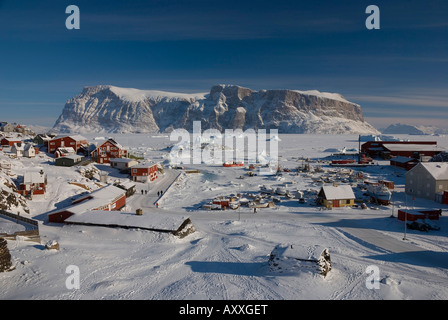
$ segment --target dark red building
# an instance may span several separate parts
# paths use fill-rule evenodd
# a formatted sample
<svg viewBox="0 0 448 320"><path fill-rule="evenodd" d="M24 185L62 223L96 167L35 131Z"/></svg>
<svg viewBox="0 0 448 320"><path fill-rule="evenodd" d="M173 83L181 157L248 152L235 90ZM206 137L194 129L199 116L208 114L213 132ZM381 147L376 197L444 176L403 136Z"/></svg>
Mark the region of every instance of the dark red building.
<svg viewBox="0 0 448 320"><path fill-rule="evenodd" d="M56 152L58 148L66 148L70 147L74 149L76 151L74 152L79 152L82 148L83 147L88 147L88 143L87 139L79 135L76 135L72 136L56 137L48 142L48 152L50 153L54 153Z"/></svg>
<svg viewBox="0 0 448 320"><path fill-rule="evenodd" d="M365 153L372 157L381 157L385 159L389 159L393 157L399 156L412 158L419 159L423 156L432 157L445 150L439 147L438 147L436 141L369 141L362 144L361 148L361 152Z"/></svg>

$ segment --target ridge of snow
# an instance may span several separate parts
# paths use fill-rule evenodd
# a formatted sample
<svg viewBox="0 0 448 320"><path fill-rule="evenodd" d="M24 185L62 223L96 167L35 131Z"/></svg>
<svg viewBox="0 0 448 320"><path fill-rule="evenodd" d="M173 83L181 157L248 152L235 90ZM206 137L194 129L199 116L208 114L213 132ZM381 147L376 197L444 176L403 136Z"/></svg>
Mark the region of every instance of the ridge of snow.
<svg viewBox="0 0 448 320"><path fill-rule="evenodd" d="M152 90L143 90L131 88L124 88L113 86L109 86L109 89L121 99L132 102L138 102L142 101L146 99L160 100L164 98L177 99L184 99L191 100L204 99L207 93L188 94L184 93L168 92L164 91Z"/></svg>

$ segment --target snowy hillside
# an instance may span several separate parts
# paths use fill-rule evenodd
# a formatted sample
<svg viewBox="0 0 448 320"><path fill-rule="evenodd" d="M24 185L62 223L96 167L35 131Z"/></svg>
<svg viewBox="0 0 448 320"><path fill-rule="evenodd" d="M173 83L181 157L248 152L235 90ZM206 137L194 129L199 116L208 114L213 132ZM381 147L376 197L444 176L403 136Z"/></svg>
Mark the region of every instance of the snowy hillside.
<svg viewBox="0 0 448 320"><path fill-rule="evenodd" d="M360 106L348 101L339 94L314 91L276 90L265 90L257 91L233 85L217 85L212 87L209 93L187 94L104 86L85 87L81 94L67 101L65 106L53 129L60 132L77 132L83 133L92 132L117 133L140 132L168 132L176 128L193 129L193 121L201 121L202 129L214 128L222 131L226 129L277 129L282 133L375 134L379 132L364 120Z"/></svg>

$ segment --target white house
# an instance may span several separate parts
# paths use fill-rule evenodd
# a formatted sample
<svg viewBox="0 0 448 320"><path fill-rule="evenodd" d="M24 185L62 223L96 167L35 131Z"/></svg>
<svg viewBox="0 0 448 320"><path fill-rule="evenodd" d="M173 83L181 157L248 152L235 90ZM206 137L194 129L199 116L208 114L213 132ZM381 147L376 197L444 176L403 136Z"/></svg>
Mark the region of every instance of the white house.
<svg viewBox="0 0 448 320"><path fill-rule="evenodd" d="M405 180L405 192L408 194L427 199L436 200L438 194L442 193L446 190L448 190L448 163L444 162L421 162L406 173Z"/></svg>
<svg viewBox="0 0 448 320"><path fill-rule="evenodd" d="M23 156L26 157L30 158L34 158L36 154L36 151L33 144L29 143L26 143L24 147Z"/></svg>
<svg viewBox="0 0 448 320"><path fill-rule="evenodd" d="M21 143L14 143L11 148L11 153L15 154L18 157L23 157L24 151L24 144L20 142Z"/></svg>

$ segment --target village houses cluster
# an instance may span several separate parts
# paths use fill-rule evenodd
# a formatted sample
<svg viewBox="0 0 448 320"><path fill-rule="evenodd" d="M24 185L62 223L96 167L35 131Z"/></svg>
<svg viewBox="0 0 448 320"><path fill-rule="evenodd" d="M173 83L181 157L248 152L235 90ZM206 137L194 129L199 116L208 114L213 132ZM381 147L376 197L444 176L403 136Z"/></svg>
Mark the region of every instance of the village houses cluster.
<svg viewBox="0 0 448 320"><path fill-rule="evenodd" d="M129 151L114 139L110 138L99 144L92 144L84 137L80 135L57 135L50 133L42 133L36 134L24 126L2 122L0 128L1 132L0 141L2 150L14 159L27 158L35 158L41 151L53 159L54 166L69 167L86 165L90 163L107 164L123 173L127 173L133 182L148 183L155 181L160 173L160 167L157 163L145 161L141 162L132 156ZM41 170L40 172L28 171L23 172L21 179L17 186L17 192L32 199L44 198L47 187L47 174ZM123 207L122 198L117 203L114 195L105 205L98 206L106 210L118 210ZM122 183L119 193L125 189L125 195L130 196L129 189L133 187L132 183ZM116 186L107 186L99 193L114 194L113 188L117 194Z"/></svg>
<svg viewBox="0 0 448 320"><path fill-rule="evenodd" d="M132 194L132 185L136 183L150 183L156 180L161 170L159 164L145 161L141 162L130 154L128 149L112 137L102 142L93 144L81 135L56 135L48 133L35 134L23 126L1 123L1 146L13 158L34 157L42 151L52 158L55 166L69 167L86 165L90 163L105 164L129 175L129 183L119 186L109 185L93 192L81 199L76 200L69 209L58 210L50 216L50 221L61 222L76 212L85 210L87 205L91 210L119 210L125 206L125 199ZM375 158L389 161L389 165L401 168L405 171L405 193L414 197L426 198L439 203L448 204L448 153L434 141L378 141L373 139L361 144L355 158L330 161L330 167L361 167L373 164ZM317 203L327 209L349 206L356 206L357 198L351 185L346 183L329 184L325 183L315 195ZM45 172L24 172L21 183L17 187L17 192L35 199L45 194L47 181ZM363 185L371 200L378 204L389 205L394 187L393 182L384 180L368 181L364 179ZM221 199L218 204L222 208L231 206ZM355 179L363 179L361 170ZM260 209L264 205L257 204Z"/></svg>

